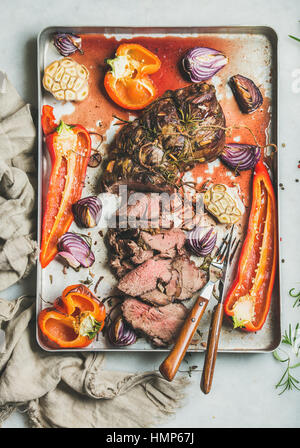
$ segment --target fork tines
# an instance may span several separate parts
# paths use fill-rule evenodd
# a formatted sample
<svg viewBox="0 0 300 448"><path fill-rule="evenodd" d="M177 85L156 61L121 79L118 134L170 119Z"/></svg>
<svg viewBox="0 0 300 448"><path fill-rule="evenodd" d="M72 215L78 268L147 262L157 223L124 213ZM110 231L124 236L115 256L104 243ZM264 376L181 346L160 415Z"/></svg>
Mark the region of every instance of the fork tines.
<svg viewBox="0 0 300 448"><path fill-rule="evenodd" d="M232 240L234 225L232 225L230 232L228 232L226 236L223 240L215 256L216 261L222 263L229 260L228 259L229 255L232 244Z"/></svg>
<svg viewBox="0 0 300 448"><path fill-rule="evenodd" d="M238 247L241 242L241 240L238 240L236 243L234 247L234 245L235 239L232 244L233 249L231 254L230 256L229 263L231 263L234 257Z"/></svg>

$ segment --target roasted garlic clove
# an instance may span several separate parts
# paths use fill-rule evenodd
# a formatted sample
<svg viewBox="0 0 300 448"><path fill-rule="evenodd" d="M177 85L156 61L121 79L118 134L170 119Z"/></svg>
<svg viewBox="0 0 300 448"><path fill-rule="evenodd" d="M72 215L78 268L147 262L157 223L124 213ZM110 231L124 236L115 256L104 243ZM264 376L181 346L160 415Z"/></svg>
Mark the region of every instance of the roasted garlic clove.
<svg viewBox="0 0 300 448"><path fill-rule="evenodd" d="M225 185L221 184L215 184L209 189L205 192L204 197L204 205L207 211L217 218L220 223L225 224L233 224L237 222L240 218L242 214L237 205L235 200L229 193Z"/></svg>

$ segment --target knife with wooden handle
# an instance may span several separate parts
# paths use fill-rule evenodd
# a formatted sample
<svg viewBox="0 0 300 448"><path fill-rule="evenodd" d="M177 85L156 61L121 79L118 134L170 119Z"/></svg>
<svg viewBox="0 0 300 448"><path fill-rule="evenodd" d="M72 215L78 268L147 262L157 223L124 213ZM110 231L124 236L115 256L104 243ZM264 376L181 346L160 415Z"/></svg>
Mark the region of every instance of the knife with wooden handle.
<svg viewBox="0 0 300 448"><path fill-rule="evenodd" d="M203 315L209 300L205 298L200 296L196 301L187 318L181 330L178 338L172 349L167 357L160 366L159 369L163 377L169 381L172 381L180 365L195 332Z"/></svg>
<svg viewBox="0 0 300 448"><path fill-rule="evenodd" d="M202 391L206 394L208 394L211 388L215 365L218 348L219 338L222 326L224 311L223 303L221 302L216 305L213 311L213 315L209 334L203 371L202 375L201 386Z"/></svg>

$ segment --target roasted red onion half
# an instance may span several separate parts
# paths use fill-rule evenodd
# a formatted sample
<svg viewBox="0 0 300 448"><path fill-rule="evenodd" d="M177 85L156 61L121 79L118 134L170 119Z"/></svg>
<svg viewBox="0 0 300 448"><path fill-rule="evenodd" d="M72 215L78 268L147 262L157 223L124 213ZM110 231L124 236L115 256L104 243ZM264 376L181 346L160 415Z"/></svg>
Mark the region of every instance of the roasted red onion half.
<svg viewBox="0 0 300 448"><path fill-rule="evenodd" d="M259 89L252 80L239 74L231 77L229 83L238 104L242 112L248 114L253 112L261 106L263 102L263 98Z"/></svg>
<svg viewBox="0 0 300 448"><path fill-rule="evenodd" d="M226 144L222 153L220 156L221 160L230 167L234 169L241 170L249 170L254 168L260 158L261 152L260 147L255 145L240 144L236 143L232 143L230 144Z"/></svg>
<svg viewBox="0 0 300 448"><path fill-rule="evenodd" d="M109 327L108 334L109 341L116 346L127 346L135 343L137 338L135 332L120 315L115 321L113 321Z"/></svg>
<svg viewBox="0 0 300 448"><path fill-rule="evenodd" d="M210 254L213 250L216 244L217 238L217 234L214 227L210 227L209 231L207 227L196 227L191 231L190 231L187 237L187 242L188 246L192 251L195 255L204 257Z"/></svg>
<svg viewBox="0 0 300 448"><path fill-rule="evenodd" d="M102 203L100 199L96 196L90 196L81 199L72 205L72 209L74 217L75 222L79 227L90 228L95 227L98 223L101 217L102 211Z"/></svg>
<svg viewBox="0 0 300 448"><path fill-rule="evenodd" d="M213 76L222 68L228 63L228 58L223 54L221 52L214 49L203 47L196 47L189 50L185 55L182 60L183 68L188 75L192 82L197 82L204 81L209 79Z"/></svg>
<svg viewBox="0 0 300 448"><path fill-rule="evenodd" d="M58 244L58 255L62 257L69 265L75 269L77 269L81 266L86 268L91 266L95 262L95 257L91 249L91 244L87 241L88 239L87 237L76 234L72 232L67 232L59 239Z"/></svg>
<svg viewBox="0 0 300 448"><path fill-rule="evenodd" d="M81 49L82 42L81 37L71 33L57 33L55 34L54 35L54 44L57 49L61 55L66 57L72 54L78 50L82 53L83 53Z"/></svg>

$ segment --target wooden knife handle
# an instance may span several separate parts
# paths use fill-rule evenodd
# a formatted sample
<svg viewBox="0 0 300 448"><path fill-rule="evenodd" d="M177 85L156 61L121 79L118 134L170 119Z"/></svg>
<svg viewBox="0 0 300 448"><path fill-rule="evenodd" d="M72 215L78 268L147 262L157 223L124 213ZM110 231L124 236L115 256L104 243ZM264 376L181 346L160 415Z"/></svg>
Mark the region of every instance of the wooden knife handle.
<svg viewBox="0 0 300 448"><path fill-rule="evenodd" d="M163 377L167 379L168 381L172 381L175 375L188 348L192 338L203 315L205 310L208 303L208 300L200 296L196 301L192 309L181 330L177 340L167 357L162 363L159 368L160 371Z"/></svg>
<svg viewBox="0 0 300 448"><path fill-rule="evenodd" d="M202 391L206 394L210 392L212 384L213 377L216 359L218 348L219 338L221 330L224 312L223 303L218 303L214 309L213 314L209 335L204 365L204 369L202 374L201 387Z"/></svg>

